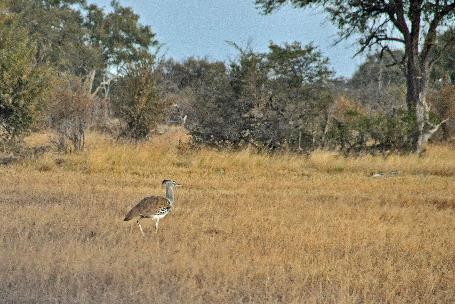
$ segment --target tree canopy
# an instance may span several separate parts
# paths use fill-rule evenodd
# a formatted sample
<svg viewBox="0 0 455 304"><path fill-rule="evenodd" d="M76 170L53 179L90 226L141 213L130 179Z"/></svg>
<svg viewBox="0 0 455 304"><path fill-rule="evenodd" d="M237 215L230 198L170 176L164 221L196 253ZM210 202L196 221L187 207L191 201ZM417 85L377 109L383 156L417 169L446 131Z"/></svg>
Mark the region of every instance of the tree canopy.
<svg viewBox="0 0 455 304"><path fill-rule="evenodd" d="M0 49L1 57L0 102L1 134L7 133L9 137L17 137L27 131L38 118L35 108L45 109L47 100L40 97L45 93L49 96L59 96L54 105L64 104L64 99L77 109L83 106L72 103L80 103L84 100L92 100L98 94L104 93L98 102L91 102L92 108L82 107L85 111L79 111L80 115L97 111L108 96L109 74L145 61L152 62L154 57L152 48L158 45L155 35L149 26L142 25L139 21L139 16L130 8L121 6L118 1L111 1L112 9L109 14L94 4L87 5L85 0L4 0L0 2L1 33ZM50 84L42 71L48 71L47 75L57 79L71 79L70 83L79 85L66 85L62 87L62 82L56 81ZM87 118L80 116L78 128L65 128L70 130L77 129L79 134L83 134ZM69 108L63 110L68 110L68 115L61 116L61 124L66 126L72 122ZM89 98L72 98L75 93ZM47 115L52 116L55 111L48 111Z"/></svg>
<svg viewBox="0 0 455 304"><path fill-rule="evenodd" d="M398 45L402 45L404 50L402 58L394 58L396 63L404 62L407 88L406 98L408 110L415 118L415 127L412 132L413 149L419 152L437 126L431 123L429 117L429 106L426 100L426 96L431 68L439 56L434 56L437 45L444 50L446 41L438 39L438 31L447 26L455 24L455 2L446 0L441 1L411 0L406 1L400 0L342 0L255 0L256 4L265 13L270 13L287 4L300 8L311 6L319 6L324 7L332 22L338 26L340 39L356 37L359 47L359 53L376 46L383 52L388 52L393 57L392 47Z"/></svg>
<svg viewBox="0 0 455 304"><path fill-rule="evenodd" d="M40 1L28 0L7 0L9 11L17 16L21 26L27 29L31 38L37 45L36 59L38 63L48 63L59 71L69 72L76 75L85 76L93 70L103 71L108 68L116 68L129 63L138 62L152 56L151 48L156 47L158 43L150 27L140 24L138 15L129 8L121 6L118 1L112 1L112 11L108 13L104 12L101 8L94 4L87 5L84 0L44 0Z"/></svg>

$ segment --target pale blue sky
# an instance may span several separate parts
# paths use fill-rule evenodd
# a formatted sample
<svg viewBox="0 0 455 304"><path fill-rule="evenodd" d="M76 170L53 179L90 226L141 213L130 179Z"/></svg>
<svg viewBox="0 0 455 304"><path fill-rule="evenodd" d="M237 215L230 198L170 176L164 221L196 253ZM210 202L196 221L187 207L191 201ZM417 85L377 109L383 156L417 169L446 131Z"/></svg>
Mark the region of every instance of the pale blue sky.
<svg viewBox="0 0 455 304"><path fill-rule="evenodd" d="M361 57L352 58L356 49L352 42L343 42L333 47L336 36L336 28L326 20L322 11L295 9L287 7L271 15L263 16L254 4L254 0L119 0L122 5L132 7L141 17L141 22L150 26L156 34L159 41L165 45L163 49L167 56L180 60L190 56L203 57L214 60L225 60L234 59L237 52L224 41L233 41L242 46L246 46L251 39L253 48L258 51L264 51L270 41L281 43L295 41L299 41L305 44L312 42L319 47L325 56L329 57L331 65L338 76L351 76L358 64L362 61ZM92 3L96 3L102 7L109 8L111 0L88 0Z"/></svg>

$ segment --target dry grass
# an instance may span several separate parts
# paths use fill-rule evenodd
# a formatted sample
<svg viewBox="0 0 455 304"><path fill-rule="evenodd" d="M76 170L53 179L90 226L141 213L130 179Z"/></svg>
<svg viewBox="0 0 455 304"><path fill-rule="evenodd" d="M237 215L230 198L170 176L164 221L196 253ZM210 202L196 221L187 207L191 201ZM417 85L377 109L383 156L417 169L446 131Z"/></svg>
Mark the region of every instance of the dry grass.
<svg viewBox="0 0 455 304"><path fill-rule="evenodd" d="M432 147L425 158L402 156L347 159L325 152L314 153L309 158L287 155L266 156L245 151L225 153L203 150L195 152L176 147L176 142L186 136L179 131L174 130L141 145L117 144L94 133L89 138L87 152L67 156L47 154L37 160L7 167L0 167L0 302L7 303L326 303L455 303L455 152L445 147ZM160 223L160 232L155 236L152 221L145 222L147 237L143 239L134 222L122 222L124 214L139 199L148 194L161 194L160 180L170 176L186 186L177 190L176 210ZM370 178L371 174L379 171L387 173L398 171L398 175L387 175L383 178ZM29 139L30 143L43 142L43 135Z"/></svg>

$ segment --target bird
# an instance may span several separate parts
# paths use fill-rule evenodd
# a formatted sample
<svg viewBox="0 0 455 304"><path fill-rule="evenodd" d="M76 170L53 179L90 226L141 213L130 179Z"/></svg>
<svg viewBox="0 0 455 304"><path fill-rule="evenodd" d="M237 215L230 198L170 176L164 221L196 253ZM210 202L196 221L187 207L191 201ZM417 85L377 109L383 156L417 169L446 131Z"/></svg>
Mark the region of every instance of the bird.
<svg viewBox="0 0 455 304"><path fill-rule="evenodd" d="M172 211L174 203L174 187L182 186L182 185L173 180L166 179L161 182L166 188L166 197L160 196L153 196L145 197L132 208L125 216L124 221L128 221L134 218L138 217L137 223L143 236L145 236L144 232L140 223L141 220L145 218L152 218L155 222L155 231L157 234L158 230L159 221Z"/></svg>

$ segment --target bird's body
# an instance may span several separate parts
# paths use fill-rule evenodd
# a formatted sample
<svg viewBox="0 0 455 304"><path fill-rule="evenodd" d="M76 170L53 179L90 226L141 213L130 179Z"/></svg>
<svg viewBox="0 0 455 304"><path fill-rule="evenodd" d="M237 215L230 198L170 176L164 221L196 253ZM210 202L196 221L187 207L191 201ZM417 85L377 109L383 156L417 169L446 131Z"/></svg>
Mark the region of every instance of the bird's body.
<svg viewBox="0 0 455 304"><path fill-rule="evenodd" d="M134 207L126 214L124 221L128 221L136 217L148 218L152 218L158 213L163 214L165 209L167 210L166 214L170 211L171 207L169 202L166 198L157 196L151 196L143 199Z"/></svg>
<svg viewBox="0 0 455 304"><path fill-rule="evenodd" d="M158 231L158 225L160 220L164 218L167 214L171 212L173 207L174 201L173 188L180 185L174 181L170 180L164 180L162 184L166 186L166 197L156 196L150 196L143 199L132 208L127 214L124 219L124 221L128 221L136 217L139 217L137 223L143 235L144 233L141 225L140 224L140 220L144 218L150 218L156 221L156 231Z"/></svg>

